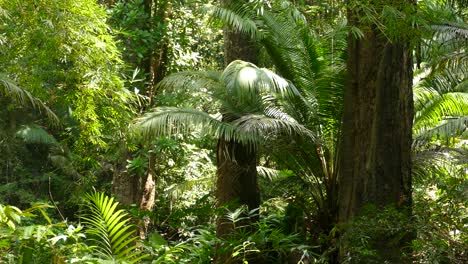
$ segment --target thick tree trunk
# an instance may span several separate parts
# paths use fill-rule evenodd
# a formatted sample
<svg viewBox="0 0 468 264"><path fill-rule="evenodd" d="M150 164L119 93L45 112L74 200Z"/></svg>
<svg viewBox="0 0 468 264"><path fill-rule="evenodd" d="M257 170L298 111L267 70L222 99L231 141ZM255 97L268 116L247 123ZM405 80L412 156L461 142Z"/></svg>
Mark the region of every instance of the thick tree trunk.
<svg viewBox="0 0 468 264"><path fill-rule="evenodd" d="M219 206L230 205L231 210L237 205L247 205L250 210L258 208L260 204L260 196L257 181L257 177L256 164L257 166L256 152L252 147L246 146L236 142L221 139L218 141L217 158L218 167L217 170L217 186L216 195ZM223 217L218 220L217 231L218 236L223 237L227 235L233 231L233 224Z"/></svg>
<svg viewBox="0 0 468 264"><path fill-rule="evenodd" d="M236 201L241 205L246 205L251 209L258 208L260 203L257 179L256 165L257 161L256 152L252 147L245 146L235 141L226 141L222 138L218 140L217 151L217 161L218 165L217 176L217 193L218 206L223 206L224 204ZM224 31L224 54L226 66L233 61L238 59L254 63L258 62L258 45L246 35L241 33L234 29L225 26ZM218 235L223 236L231 232L230 228L225 227L221 218L218 224ZM221 0L221 4L225 6L229 5L234 0ZM226 122L231 117L224 115L223 120Z"/></svg>
<svg viewBox="0 0 468 264"><path fill-rule="evenodd" d="M122 158L118 161L116 163L113 170L112 189L112 193L117 199L121 203L125 205L138 204L140 199L141 193L141 177L134 175L130 174L126 168L126 160L131 159L131 155L127 150L122 154Z"/></svg>
<svg viewBox="0 0 468 264"><path fill-rule="evenodd" d="M341 150L339 180L339 221L343 223L349 222L354 216L358 215L365 204L373 204L381 208L390 205L395 205L402 208L411 206L411 152L413 111L412 88L412 57L408 44L398 40L389 41L374 25L360 25L356 14L349 10L348 19L351 25L355 25L363 30L364 38L357 39L350 35L348 39L348 82L345 89L345 99ZM387 240L379 242L375 245L380 257L393 263L402 263L401 254L401 243L391 243Z"/></svg>
<svg viewBox="0 0 468 264"><path fill-rule="evenodd" d="M251 40L249 36L229 27L224 27L224 52L225 64L226 66L231 62L238 59L250 62L258 65L258 46L256 42ZM221 0L222 5L226 6L233 2L243 1L244 2L249 2L246 0Z"/></svg>
<svg viewBox="0 0 468 264"><path fill-rule="evenodd" d="M234 141L227 141L220 137L217 146L217 176L216 195L218 208L227 205L231 205L231 210L233 205L246 205L251 210L260 207L260 195L258 187L256 166L257 164L257 154L252 146L246 146ZM227 65L233 61L238 59L254 63L258 63L258 46L249 37L231 28L224 27L224 50L225 64ZM233 232L233 224L222 216L217 219L217 236L222 238L226 237ZM217 249L214 263L232 263L229 253L220 254ZM226 5L235 0L221 0L221 4ZM224 115L222 120L226 121L231 117Z"/></svg>

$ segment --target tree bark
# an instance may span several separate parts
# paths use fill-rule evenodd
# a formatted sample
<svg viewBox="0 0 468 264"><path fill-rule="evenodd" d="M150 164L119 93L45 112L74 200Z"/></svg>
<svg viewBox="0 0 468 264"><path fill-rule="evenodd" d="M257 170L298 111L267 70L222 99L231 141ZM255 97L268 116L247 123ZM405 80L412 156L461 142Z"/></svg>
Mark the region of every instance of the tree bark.
<svg viewBox="0 0 468 264"><path fill-rule="evenodd" d="M222 206L226 204L237 200L242 205L246 205L251 209L258 208L260 203L260 197L258 189L256 166L257 161L256 152L252 147L246 146L234 141L227 141L220 137L217 146L217 196L218 206ZM224 54L226 66L233 61L238 59L254 63L258 63L258 49L257 44L244 34L232 28L224 27ZM223 236L231 231L229 228L221 227L225 224L218 222L218 235ZM234 0L221 0L221 4L225 6L229 5ZM225 122L232 118L225 114L222 118Z"/></svg>
<svg viewBox="0 0 468 264"><path fill-rule="evenodd" d="M143 187L139 208L142 211L150 211L154 208L156 193L156 172L155 174L156 156L152 150L149 154L148 163L148 170L146 176L145 183ZM148 228L150 223L150 219L146 216L140 220L138 227L139 227L139 234L141 239L145 239L147 235Z"/></svg>
<svg viewBox="0 0 468 264"><path fill-rule="evenodd" d="M260 207L260 195L258 187L256 166L257 164L257 154L253 146L247 146L235 141L227 141L221 137L218 141L217 148L217 172L216 195L218 208L229 204L230 209L235 209L234 205L246 205L251 210ZM247 36L236 30L225 26L224 31L224 56L226 66L233 61L238 59L258 64L258 45ZM234 231L234 227L231 222L222 216L217 219L217 237L225 238ZM214 263L233 263L229 253L220 254L217 247ZM225 6L229 5L233 0L221 0L221 4ZM223 114L223 120L225 121L230 119L229 115Z"/></svg>
<svg viewBox="0 0 468 264"><path fill-rule="evenodd" d="M132 158L130 153L127 151L123 151L122 156L115 164L113 170L112 189L112 193L117 199L121 204L127 205L138 204L140 199L141 193L141 177L134 175L130 174L126 168L127 160Z"/></svg>
<svg viewBox="0 0 468 264"><path fill-rule="evenodd" d="M238 59L250 62L258 65L258 51L259 51L257 43L250 38L249 36L229 27L225 26L223 30L224 34L224 50L225 66L226 66L233 61ZM221 0L221 4L224 6L228 6L230 3L237 2L241 1L247 3L247 0Z"/></svg>
<svg viewBox="0 0 468 264"><path fill-rule="evenodd" d="M345 90L345 96L340 163L339 182L339 222L348 223L353 217L358 215L365 204L373 204L381 208L390 205L395 205L405 210L411 206L411 153L413 110L412 83L412 57L409 44L403 39L389 41L375 25L363 25L359 20L359 15L352 10L348 10L348 20L351 25L361 28L364 34L363 38L357 39L350 34L348 38L348 58L347 62L348 80ZM402 263L401 254L402 243L393 244L388 241L379 241L376 246L379 255L392 263ZM341 254L347 250L343 248Z"/></svg>
<svg viewBox="0 0 468 264"><path fill-rule="evenodd" d="M218 206L230 205L230 209L234 209L236 205L247 205L250 210L258 208L260 204L260 197L257 180L257 174L256 167L257 163L256 152L252 146L246 146L237 142L221 139L218 141L217 154L217 161L218 165L217 172L217 187L216 194ZM219 237L224 237L233 231L233 224L223 217L219 218L217 228L217 233Z"/></svg>

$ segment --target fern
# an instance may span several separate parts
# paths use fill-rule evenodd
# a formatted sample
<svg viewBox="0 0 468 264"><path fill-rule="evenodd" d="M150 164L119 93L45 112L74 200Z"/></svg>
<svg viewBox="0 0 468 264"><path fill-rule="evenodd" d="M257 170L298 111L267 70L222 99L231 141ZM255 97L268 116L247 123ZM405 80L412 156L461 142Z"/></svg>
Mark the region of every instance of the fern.
<svg viewBox="0 0 468 264"><path fill-rule="evenodd" d="M93 248L98 256L104 259L120 263L137 263L147 256L136 250L138 245L134 245L137 239L135 227L130 223L130 219L127 213L123 209L117 210L118 204L113 197L106 196L103 192L95 192L84 195L88 203L86 204L89 211L90 212L82 217L83 222L87 227L86 231L89 236L91 241L95 244Z"/></svg>

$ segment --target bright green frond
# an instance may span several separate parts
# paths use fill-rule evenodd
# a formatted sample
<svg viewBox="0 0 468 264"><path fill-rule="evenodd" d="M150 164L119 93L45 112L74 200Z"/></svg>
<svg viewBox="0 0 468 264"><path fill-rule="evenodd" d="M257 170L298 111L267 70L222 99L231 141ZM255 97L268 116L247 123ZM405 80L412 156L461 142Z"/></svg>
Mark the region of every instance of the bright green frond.
<svg viewBox="0 0 468 264"><path fill-rule="evenodd" d="M237 30L250 36L254 39L259 39L263 38L263 33L259 29L256 23L252 18L254 14L256 14L257 9L251 3L243 5L241 1L231 1L230 5L225 7L211 6L210 9L211 17L215 18L220 20L227 25Z"/></svg>
<svg viewBox="0 0 468 264"><path fill-rule="evenodd" d="M164 89L166 92L175 93L187 93L205 91L211 94L216 94L217 90L219 90L220 77L220 73L216 71L186 71L182 72L174 73L166 77L160 82L158 84L158 88Z"/></svg>
<svg viewBox="0 0 468 264"><path fill-rule="evenodd" d="M136 263L136 260L146 256L138 252L134 252L136 248L135 241L137 239L134 226L129 224L130 220L129 215L123 210L117 210L118 204L113 198L99 192L95 192L86 194L88 213L82 217L83 222L87 228L86 231L89 235L89 239L95 243L95 254L104 259L120 262Z"/></svg>
<svg viewBox="0 0 468 264"><path fill-rule="evenodd" d="M194 109L188 109L172 107L159 107L137 119L134 126L135 130L141 133L146 138L154 138L164 136L168 136L179 133L186 134L193 130L203 128L212 131L217 129L217 127L222 126L222 122L220 121L220 117L214 117L205 112Z"/></svg>
<svg viewBox="0 0 468 264"><path fill-rule="evenodd" d="M251 139L262 138L269 134L278 135L284 133L291 135L295 135L293 134L304 136L310 138L311 140L315 140L315 136L313 132L309 130L285 113L275 109L267 109L264 115L251 114L245 115L234 121L232 123L235 128L240 131L239 136L246 138L240 141L250 141Z"/></svg>
<svg viewBox="0 0 468 264"><path fill-rule="evenodd" d="M293 84L271 71L264 68L259 68L251 63L237 60L230 63L222 73L221 79L226 88L226 97L239 102L241 105L250 102L260 95L265 93L270 94L274 94L281 97L290 98L300 96L299 92Z"/></svg>
<svg viewBox="0 0 468 264"><path fill-rule="evenodd" d="M461 23L451 22L445 22L447 23L439 24L435 24L431 25L431 28L437 32L439 34L447 35L445 36L447 37L459 39L465 41L468 39L468 29L467 25Z"/></svg>
<svg viewBox="0 0 468 264"><path fill-rule="evenodd" d="M443 120L454 117L458 117L468 115L468 93L446 93L448 94L436 95L432 95L432 99L427 102L424 107L420 111L416 112L414 122L413 128L416 134L422 129L434 126Z"/></svg>
<svg viewBox="0 0 468 264"><path fill-rule="evenodd" d="M434 138L438 138L446 140L447 144L450 139L463 135L468 129L468 116L457 117L449 118L440 122L440 124L430 128L426 129L422 129L417 132L413 137L413 145L416 147L420 145L425 145L423 144L430 142Z"/></svg>

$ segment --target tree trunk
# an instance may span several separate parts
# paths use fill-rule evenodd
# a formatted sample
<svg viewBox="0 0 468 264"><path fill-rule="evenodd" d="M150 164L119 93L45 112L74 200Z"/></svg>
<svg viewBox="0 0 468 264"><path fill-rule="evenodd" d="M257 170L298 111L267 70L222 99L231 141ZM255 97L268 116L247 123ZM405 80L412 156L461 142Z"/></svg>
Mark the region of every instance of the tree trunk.
<svg viewBox="0 0 468 264"><path fill-rule="evenodd" d="M138 204L140 199L141 193L141 177L134 175L130 174L126 168L127 160L132 158L130 153L127 151L123 151L122 156L115 164L113 170L112 189L112 193L117 199L121 203L125 205Z"/></svg>
<svg viewBox="0 0 468 264"><path fill-rule="evenodd" d="M251 209L258 208L260 202L257 182L256 163L257 157L254 149L234 141L226 141L222 138L218 140L217 149L217 161L218 165L217 176L217 195L218 205L220 206L237 200L241 205L245 204ZM255 42L248 36L228 27L224 27L224 54L226 67L231 62L238 59L254 63L258 63L258 48ZM218 227L218 235L223 236L229 229ZM225 6L229 5L234 0L221 0L221 4ZM223 120L227 121L230 117L223 115Z"/></svg>
<svg viewBox="0 0 468 264"><path fill-rule="evenodd" d="M228 204L231 209L235 209L234 205L247 205L250 210L260 207L260 195L258 187L256 166L257 164L257 154L253 146L247 146L234 141L227 141L220 137L217 146L217 176L216 195L218 208ZM224 56L226 65L238 59L258 64L258 47L255 42L250 39L250 37L237 31L237 30L226 27L224 29ZM233 232L233 224L222 216L217 219L217 237L225 238ZM232 263L229 252L221 255L217 248L214 263ZM233 0L221 0L221 4L225 6L230 4ZM223 121L229 119L229 115L223 115Z"/></svg>
<svg viewBox="0 0 468 264"><path fill-rule="evenodd" d="M257 181L257 177L256 164L257 166L256 151L250 146L246 146L236 142L222 139L218 140L217 157L218 166L217 171L217 186L216 195L219 208L227 204L230 209L235 209L237 205L247 205L250 210L258 208L260 204L260 196ZM218 220L217 231L218 236L223 237L227 235L233 231L233 224L223 217Z"/></svg>
<svg viewBox="0 0 468 264"><path fill-rule="evenodd" d="M120 202L127 205L132 204L139 204L141 210L150 210L153 208L156 194L154 167L154 162L155 158L153 153L149 153L149 167L145 179L137 176L130 176L125 170L126 160L131 159L131 155L126 159L122 159L118 165L119 168L116 172L113 182L113 194L118 197ZM164 78L167 71L168 49L168 42L165 36L162 40L153 50L149 50L148 53L143 55L144 59L139 63L138 68L146 70L146 81L148 84L142 92L144 95L148 96L149 100L148 105L141 106L140 113L151 107L153 103L153 98L157 92L155 90L156 84ZM160 26L171 16L172 1L168 0L161 1L151 0L143 0L143 8L147 16L147 22L141 25L142 29L150 32L155 35L157 30L164 28L159 34L166 36L165 28ZM142 226L140 224L140 236L148 228L148 222Z"/></svg>
<svg viewBox="0 0 468 264"><path fill-rule="evenodd" d="M251 40L249 36L227 26L223 28L224 34L224 50L225 66L226 66L233 61L238 59L250 62L258 65L258 46L256 42ZM224 6L227 6L231 3L241 1L247 3L247 0L221 0L221 4Z"/></svg>
<svg viewBox="0 0 468 264"><path fill-rule="evenodd" d="M156 194L156 175L155 171L156 159L155 153L150 151L148 161L148 169L145 181L142 192L139 209L142 211L151 211L154 206ZM146 216L140 220L139 227L139 234L141 239L145 239L147 235L148 228L150 223L150 219Z"/></svg>
<svg viewBox="0 0 468 264"><path fill-rule="evenodd" d="M339 222L344 223L349 222L353 217L358 215L365 204L373 204L381 208L390 205L395 205L410 214L408 209L411 205L411 153L413 110L412 83L412 58L408 43L402 40L395 40L391 41L384 36L375 25L363 25L359 20L359 15L350 10L348 14L349 24L363 29L364 38L357 39L350 34L348 38L348 59L347 63L348 77L348 82L345 89L345 97L339 179ZM392 243L385 239L375 244L379 257L392 263L402 263L401 252L402 243ZM341 255L345 254L346 249L342 248Z"/></svg>

